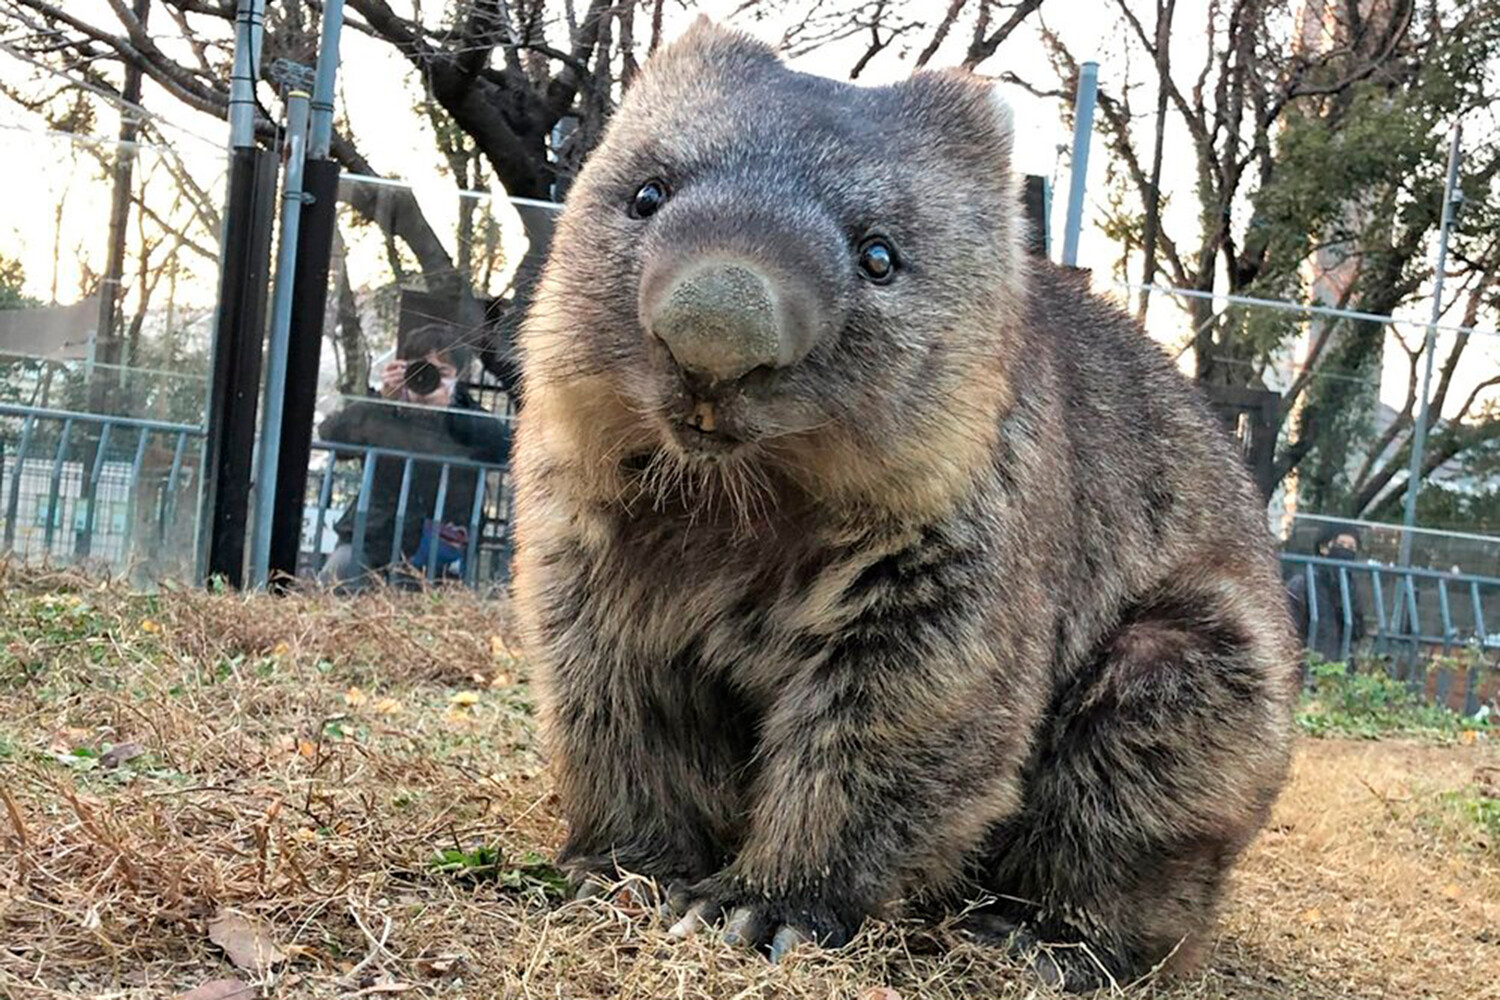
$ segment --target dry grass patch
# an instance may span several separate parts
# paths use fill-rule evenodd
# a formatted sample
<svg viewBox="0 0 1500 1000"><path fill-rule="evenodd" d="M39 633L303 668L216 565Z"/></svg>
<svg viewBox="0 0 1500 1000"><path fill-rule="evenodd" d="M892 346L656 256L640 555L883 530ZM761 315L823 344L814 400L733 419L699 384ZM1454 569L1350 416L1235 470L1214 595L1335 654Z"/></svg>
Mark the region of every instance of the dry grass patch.
<svg viewBox="0 0 1500 1000"><path fill-rule="evenodd" d="M943 928L870 925L854 945L837 953L802 952L778 968L703 940L669 943L660 920L627 898L564 904L548 861L562 834L535 743L525 668L511 656L501 607L460 592L252 598L185 590L145 596L69 576L0 571L0 994L9 997L210 998L383 996L796 998L800 1000L946 1000L1044 995L994 951L963 943ZM1237 876L1221 934L1195 979L1131 992L1169 997L1499 997L1492 970L1500 965L1500 853L1478 804L1494 747L1308 740L1275 819Z"/></svg>

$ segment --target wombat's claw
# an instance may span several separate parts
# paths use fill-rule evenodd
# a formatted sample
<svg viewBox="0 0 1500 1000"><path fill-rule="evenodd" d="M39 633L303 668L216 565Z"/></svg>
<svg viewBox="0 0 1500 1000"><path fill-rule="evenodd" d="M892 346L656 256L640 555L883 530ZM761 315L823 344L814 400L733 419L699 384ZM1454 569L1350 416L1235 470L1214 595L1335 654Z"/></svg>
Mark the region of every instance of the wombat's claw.
<svg viewBox="0 0 1500 1000"><path fill-rule="evenodd" d="M792 925L783 925L773 937L770 947L770 959L772 963L779 963L786 954L800 945L812 941L809 937Z"/></svg>
<svg viewBox="0 0 1500 1000"><path fill-rule="evenodd" d="M1086 952L1065 946L1052 950L1038 938L1029 926L994 914L971 914L960 924L961 928L977 939L1002 947L1015 959L1024 963L1033 975L1045 986L1071 992L1085 992L1109 985L1110 981L1098 966L1089 959Z"/></svg>
<svg viewBox="0 0 1500 1000"><path fill-rule="evenodd" d="M741 907L730 916L723 935L725 941L731 945L748 947L755 950L765 950L772 963L779 963L784 956L800 944L812 941L811 937L793 925L774 923L765 910L759 908Z"/></svg>
<svg viewBox="0 0 1500 1000"><path fill-rule="evenodd" d="M707 907L706 903L700 902L689 906L683 916L668 929L668 936L673 939L681 940L691 936L705 924L704 915Z"/></svg>
<svg viewBox="0 0 1500 1000"><path fill-rule="evenodd" d="M728 944L760 952L777 964L800 945L807 944L835 947L847 942L853 930L831 925L819 936L816 925L803 924L797 917L801 910L774 899L767 899L725 888L710 881L688 889L679 889L669 897L673 911L681 917L667 931L669 938L681 940L693 935L706 926L722 923L722 939Z"/></svg>
<svg viewBox="0 0 1500 1000"><path fill-rule="evenodd" d="M572 899L577 902L586 900L600 896L608 891L608 885L593 877L584 879L579 885Z"/></svg>
<svg viewBox="0 0 1500 1000"><path fill-rule="evenodd" d="M791 924L773 924L765 909L757 907L743 906L736 909L729 915L722 932L723 940L730 945L767 950L771 961L777 963L797 946L812 941L811 936ZM668 937L680 940L691 936L708 923L705 918L708 908L708 903L698 902L689 907L687 911L668 931Z"/></svg>
<svg viewBox="0 0 1500 1000"><path fill-rule="evenodd" d="M636 876L626 876L614 881L609 881L598 875L587 875L582 878L573 897L574 902L607 898L622 902L627 900L650 909L659 907L661 894L649 880Z"/></svg>

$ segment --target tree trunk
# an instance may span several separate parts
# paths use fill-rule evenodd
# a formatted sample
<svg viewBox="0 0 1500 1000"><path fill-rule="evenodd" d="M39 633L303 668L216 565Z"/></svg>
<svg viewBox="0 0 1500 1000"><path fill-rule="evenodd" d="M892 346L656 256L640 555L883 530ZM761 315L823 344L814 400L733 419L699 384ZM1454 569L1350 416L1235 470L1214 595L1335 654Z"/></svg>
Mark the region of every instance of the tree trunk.
<svg viewBox="0 0 1500 1000"><path fill-rule="evenodd" d="M337 271L338 292L337 303L337 324L328 327L331 338L337 332L334 344L337 353L342 359L342 371L337 388L341 395L363 395L368 381L369 368L368 355L354 293L348 276L345 245L339 232L335 229L333 258Z"/></svg>
<svg viewBox="0 0 1500 1000"><path fill-rule="evenodd" d="M1154 143L1149 189L1146 193L1143 244L1144 263L1142 284L1149 287L1156 275L1160 219L1160 188L1170 73L1170 31L1175 9L1176 0L1158 0L1156 40L1158 83ZM1139 321L1145 322L1149 305L1150 293L1149 288L1143 288L1140 293L1137 314Z"/></svg>
<svg viewBox="0 0 1500 1000"><path fill-rule="evenodd" d="M91 359L97 366L90 373L89 409L94 412L104 412L113 405L119 365L122 359L121 340L119 331L127 225L130 205L136 142L138 138L140 123L133 105L139 105L141 99L143 72L138 62L126 62L119 139L112 175L113 185L108 230L108 242L105 271L99 285L100 308ZM134 0L133 15L145 26L149 14L150 0Z"/></svg>

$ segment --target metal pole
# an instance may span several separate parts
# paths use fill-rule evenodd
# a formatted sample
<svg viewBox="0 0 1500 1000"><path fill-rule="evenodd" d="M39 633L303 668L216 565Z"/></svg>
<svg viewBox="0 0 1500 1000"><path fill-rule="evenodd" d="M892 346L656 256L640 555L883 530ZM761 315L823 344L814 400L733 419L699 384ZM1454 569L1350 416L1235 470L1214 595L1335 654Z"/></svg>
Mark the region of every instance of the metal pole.
<svg viewBox="0 0 1500 1000"><path fill-rule="evenodd" d="M268 586L275 588L297 573L311 449L330 262L337 213L340 167L330 159L333 109L343 10L343 0L325 0L318 59L311 103L308 147L302 182L304 197L294 277L295 295L290 318L282 407L279 463L272 498L273 507L266 573Z"/></svg>
<svg viewBox="0 0 1500 1000"><path fill-rule="evenodd" d="M1441 219L1439 245L1435 271L1431 315L1426 331L1424 346L1425 356L1420 405L1413 438L1404 507L1403 529L1399 550L1399 563L1403 568L1410 565L1413 531L1429 420L1430 388L1433 371L1436 331L1443 312L1442 298L1449 241L1456 207L1464 198L1457 185L1460 161L1461 124L1456 123L1453 128L1449 150L1447 173Z"/></svg>
<svg viewBox="0 0 1500 1000"><path fill-rule="evenodd" d="M237 0L234 61L230 83L230 166L222 224L219 282L203 462L205 470L198 527L199 575L203 579L219 578L238 588L243 578L258 387L260 382L271 236L274 220L277 162L271 151L257 147L255 136L256 113L255 88L259 76L264 0Z"/></svg>
<svg viewBox="0 0 1500 1000"><path fill-rule="evenodd" d="M339 58L339 49L343 20L344 0L325 0L316 73L311 105L311 119L307 155L309 160L321 160L330 157L336 76Z"/></svg>
<svg viewBox="0 0 1500 1000"><path fill-rule="evenodd" d="M1075 99L1075 126L1073 139L1069 197L1066 217L1062 263L1066 266L1075 268L1081 227L1088 161L1097 91L1098 63L1090 61L1082 64Z"/></svg>
<svg viewBox="0 0 1500 1000"><path fill-rule="evenodd" d="M254 146L254 124L256 109L254 92L259 70L264 16L264 0L239 0L236 17L236 37L228 107L230 130L230 144L232 148L248 148Z"/></svg>
<svg viewBox="0 0 1500 1000"><path fill-rule="evenodd" d="M252 587L261 588L267 581L271 532L281 436L291 313L294 295L296 258L303 201L303 168L307 145L310 93L295 88L287 93L287 161L283 188L281 224L267 358L264 407L260 438L259 469L255 486L255 512L252 540L250 578Z"/></svg>

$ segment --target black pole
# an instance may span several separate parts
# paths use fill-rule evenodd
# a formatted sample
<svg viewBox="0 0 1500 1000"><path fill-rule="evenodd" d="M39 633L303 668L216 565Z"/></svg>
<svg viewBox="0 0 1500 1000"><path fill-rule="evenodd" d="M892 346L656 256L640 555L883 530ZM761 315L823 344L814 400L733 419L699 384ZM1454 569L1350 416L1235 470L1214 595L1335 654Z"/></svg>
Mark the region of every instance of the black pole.
<svg viewBox="0 0 1500 1000"><path fill-rule="evenodd" d="M245 552L269 274L271 235L276 200L277 156L269 150L243 147L232 150L229 180L205 447L206 476L201 523L204 527L200 565L205 578L218 577L237 589L243 585Z"/></svg>
<svg viewBox="0 0 1500 1000"><path fill-rule="evenodd" d="M309 160L305 165L303 189L310 201L304 206L299 234L294 285L296 292L291 311L283 416L270 545L268 583L279 590L296 574L308 475L333 239L335 230L340 167L331 160Z"/></svg>

